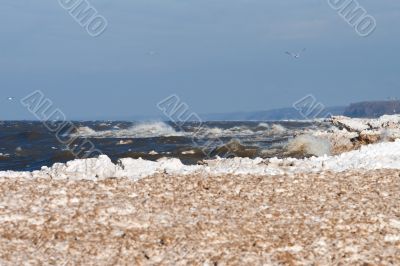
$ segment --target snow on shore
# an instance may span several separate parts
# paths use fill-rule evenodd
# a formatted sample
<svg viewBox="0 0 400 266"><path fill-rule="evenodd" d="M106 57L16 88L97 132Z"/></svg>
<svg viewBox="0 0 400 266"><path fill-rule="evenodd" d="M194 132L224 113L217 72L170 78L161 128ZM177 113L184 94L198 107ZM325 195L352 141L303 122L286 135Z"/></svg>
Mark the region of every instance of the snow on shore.
<svg viewBox="0 0 400 266"><path fill-rule="evenodd" d="M392 140L400 138L400 115L385 115L381 117L376 119L364 119L350 118L342 116L332 117L330 120L333 126L346 131L357 134L360 139L370 143L379 140Z"/></svg>
<svg viewBox="0 0 400 266"><path fill-rule="evenodd" d="M6 171L0 172L0 177L15 178L48 178L59 179L92 180L110 178L129 178L133 180L137 180L154 174L161 173L173 175L198 174L211 175L232 174L237 175L242 174L271 175L315 172L326 171L340 172L350 170L398 169L400 169L400 140L393 142L380 143L363 146L358 150L352 151L335 156L314 157L305 159L295 159L291 158L281 159L274 158L270 159L264 159L258 158L254 159L242 158L205 160L202 165L183 165L179 159L168 159L164 158L155 162L139 159L124 158L115 165L108 157L103 155L98 158L86 159L70 161L65 164L58 163L50 167L43 167L40 171L28 172L20 172Z"/></svg>
<svg viewBox="0 0 400 266"><path fill-rule="evenodd" d="M351 118L343 116L335 116L330 119L333 125L345 128L349 131L354 132L360 132L368 130L374 130L389 128L396 129L400 129L400 115L385 115L375 119Z"/></svg>
<svg viewBox="0 0 400 266"><path fill-rule="evenodd" d="M359 149L364 145L388 141L393 141L400 138L400 115L385 115L375 119L351 118L343 116L334 116L324 121L332 126L327 130L314 130L314 129L304 132L303 135L296 136L294 140L301 144L303 143L306 148L312 147L310 154L315 155L327 154L330 155L337 155L346 152ZM321 149L322 140L329 142L329 149ZM315 140L304 143L304 138L305 139L311 140L311 137L318 138ZM319 144L315 147L318 143L317 139L320 139ZM298 145L293 148L298 148L301 146Z"/></svg>

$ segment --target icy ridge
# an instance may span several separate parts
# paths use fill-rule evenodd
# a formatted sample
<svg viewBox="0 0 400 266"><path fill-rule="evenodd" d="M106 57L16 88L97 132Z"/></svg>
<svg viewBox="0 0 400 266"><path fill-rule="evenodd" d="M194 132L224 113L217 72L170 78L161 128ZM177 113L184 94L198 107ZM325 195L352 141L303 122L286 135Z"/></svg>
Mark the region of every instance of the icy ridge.
<svg viewBox="0 0 400 266"><path fill-rule="evenodd" d="M117 164L112 163L111 159L104 155L97 158L73 160L64 164L57 163L50 167L42 167L41 171L25 172L20 172L6 171L0 172L0 177L15 178L44 178L63 179L86 180L95 180L109 178L128 178L136 180L156 174L181 175L194 174L220 175L224 174L239 175L243 174L266 175L272 175L329 171L338 172L354 170L396 169L400 169L400 139L393 142L389 142L374 144L363 146L358 150L348 152L335 156L331 156L315 157L303 159L295 159L291 158L279 159L275 158L269 159L255 158L257 159L241 158L206 160L200 165L185 165L178 159L171 159L163 158L157 161L149 161L141 159L124 158L119 160Z"/></svg>

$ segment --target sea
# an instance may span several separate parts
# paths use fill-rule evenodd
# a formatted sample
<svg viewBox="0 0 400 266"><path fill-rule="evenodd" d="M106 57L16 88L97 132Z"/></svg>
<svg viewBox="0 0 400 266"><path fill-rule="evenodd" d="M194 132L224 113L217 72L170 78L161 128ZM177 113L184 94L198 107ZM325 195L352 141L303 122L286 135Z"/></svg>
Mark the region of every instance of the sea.
<svg viewBox="0 0 400 266"><path fill-rule="evenodd" d="M70 142L60 141L59 136L50 130L46 125L39 121L5 121L0 123L0 170L27 171L39 170L44 166L51 166L56 163L63 163L83 157L99 156L98 154L88 155L90 151L90 145L79 147L79 143L91 143L97 150L111 158L116 164L120 158L129 158L151 160L157 160L164 157L171 158L178 158L185 164L197 164L203 160L221 157L235 157L264 158L305 157L309 154L294 153L287 148L290 140L303 133L309 131L326 128L330 126L321 121L296 121L206 122L201 124L189 123L180 124L156 121L145 122L107 121L71 121L74 129L64 134L69 134ZM83 150L78 155L76 151L77 147Z"/></svg>

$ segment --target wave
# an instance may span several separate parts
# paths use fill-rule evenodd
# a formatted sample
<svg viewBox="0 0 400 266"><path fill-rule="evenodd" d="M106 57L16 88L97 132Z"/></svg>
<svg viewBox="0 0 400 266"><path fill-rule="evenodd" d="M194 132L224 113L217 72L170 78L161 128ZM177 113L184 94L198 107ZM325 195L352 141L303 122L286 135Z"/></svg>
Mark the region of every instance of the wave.
<svg viewBox="0 0 400 266"><path fill-rule="evenodd" d="M148 123L141 123L125 129L114 127L112 128L114 129L97 131L87 126L80 127L72 134L75 136L91 138L141 138L164 137L178 137L183 136L201 138L247 137L256 136L266 136L279 135L284 133L288 130L279 124L267 125L269 124L261 125L261 124L255 128L251 128L246 126L237 126L229 128L211 127L191 128L192 132L178 131L168 124L161 122L152 122Z"/></svg>
<svg viewBox="0 0 400 266"><path fill-rule="evenodd" d="M286 148L288 153L292 155L309 156L316 156L331 155L331 148L329 140L311 135L300 135L289 141Z"/></svg>
<svg viewBox="0 0 400 266"><path fill-rule="evenodd" d="M255 132L249 128L244 126L235 126L237 127L227 128L227 129L216 127L212 127L208 128L208 127L201 128L198 132L198 136L204 138L211 138L232 137L237 137L250 136L255 134L258 132Z"/></svg>
<svg viewBox="0 0 400 266"><path fill-rule="evenodd" d="M173 127L165 123L161 122L150 122L146 123L141 123L133 126L126 129L120 129L116 128L111 130L96 131L86 126L78 128L76 132L73 135L81 137L92 138L144 138L163 137L167 137L184 136L184 132L180 132L176 131Z"/></svg>
<svg viewBox="0 0 400 266"><path fill-rule="evenodd" d="M214 157L218 156L221 157L250 157L254 158L257 155L258 151L258 147L247 146L242 144L239 140L235 139L227 143L215 148L215 149L211 151L210 155Z"/></svg>
<svg viewBox="0 0 400 266"><path fill-rule="evenodd" d="M201 128L197 133L198 137L207 138L217 138L230 137L235 138L240 137L263 136L268 137L268 136L284 134L287 130L284 126L277 124L270 125L266 123L261 123L252 128L247 126L237 126L229 128L209 127Z"/></svg>
<svg viewBox="0 0 400 266"><path fill-rule="evenodd" d="M2 154L4 153L0 153L0 161L2 158L6 158L10 157L10 154L5 154L7 153Z"/></svg>
<svg viewBox="0 0 400 266"><path fill-rule="evenodd" d="M273 124L271 128L271 133L274 134L281 134L287 131L287 130L284 126L277 124Z"/></svg>
<svg viewBox="0 0 400 266"><path fill-rule="evenodd" d="M262 123L259 123L257 127L264 128L268 128L266 129L270 128L269 124L264 122L260 122Z"/></svg>

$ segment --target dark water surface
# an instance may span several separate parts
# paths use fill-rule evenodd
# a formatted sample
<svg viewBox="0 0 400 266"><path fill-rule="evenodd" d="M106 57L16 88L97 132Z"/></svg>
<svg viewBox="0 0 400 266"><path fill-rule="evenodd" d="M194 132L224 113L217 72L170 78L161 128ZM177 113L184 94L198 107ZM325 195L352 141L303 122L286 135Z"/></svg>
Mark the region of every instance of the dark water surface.
<svg viewBox="0 0 400 266"><path fill-rule="evenodd" d="M184 164L194 164L203 159L213 157L223 153L227 146L229 151L234 151L235 156L246 157L284 157L284 147L288 140L300 132L309 129L321 127L321 124L314 122L211 122L205 123L200 127L196 124L187 123L183 125L176 125L171 123L155 122L140 123L130 122L72 122L78 130L72 134L80 141L86 139L91 141L95 146L115 162L120 158L141 158L151 160L156 160L162 157L173 157L181 159ZM44 166L50 166L57 162L65 163L76 158L69 150L67 146L59 142L54 133L50 132L41 122L10 122L0 122L0 170L28 171L37 170Z"/></svg>

